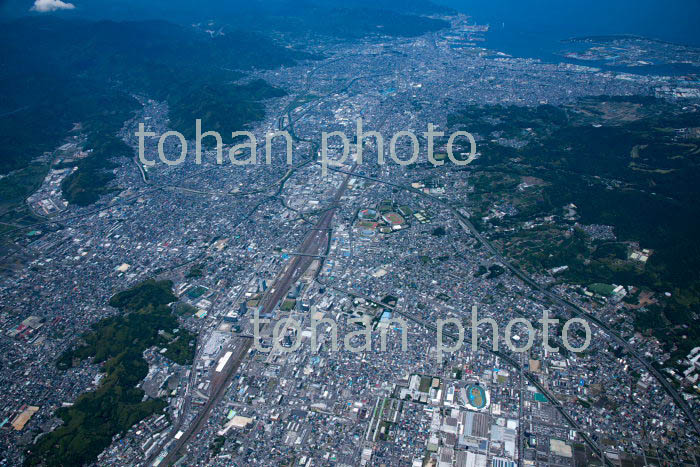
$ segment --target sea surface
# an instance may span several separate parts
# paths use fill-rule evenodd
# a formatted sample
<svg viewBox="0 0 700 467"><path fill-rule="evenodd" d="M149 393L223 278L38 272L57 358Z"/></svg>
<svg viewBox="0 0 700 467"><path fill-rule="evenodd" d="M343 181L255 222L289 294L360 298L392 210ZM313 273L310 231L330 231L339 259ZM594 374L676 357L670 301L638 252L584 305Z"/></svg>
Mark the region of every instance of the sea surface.
<svg viewBox="0 0 700 467"><path fill-rule="evenodd" d="M444 4L472 17L473 21L479 24L490 24L490 29L486 36L486 47L518 57L536 58L546 62L566 62L640 74L666 74L670 75L700 73L700 68L689 65L659 65L640 67L613 67L602 61L581 61L567 59L561 56L561 52L586 48L585 44L563 43L565 39L598 35L636 35L700 48L700 29L696 20L700 17L700 0L671 0L667 1L637 0L587 0L537 0L523 1L501 0L477 1L461 0L436 0L437 3Z"/></svg>

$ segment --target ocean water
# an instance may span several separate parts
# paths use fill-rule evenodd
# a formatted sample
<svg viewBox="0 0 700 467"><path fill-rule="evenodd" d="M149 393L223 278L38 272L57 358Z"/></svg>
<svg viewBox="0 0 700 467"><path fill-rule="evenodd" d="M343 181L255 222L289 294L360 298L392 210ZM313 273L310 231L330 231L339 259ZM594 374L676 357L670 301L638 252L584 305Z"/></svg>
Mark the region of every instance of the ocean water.
<svg viewBox="0 0 700 467"><path fill-rule="evenodd" d="M634 0L559 0L533 0L529 1L505 0L474 1L468 0L434 0L470 16L479 24L489 23L491 27L486 36L486 46L515 56L537 58L546 61L566 61L556 53L572 48L571 44L563 44L561 40L591 35L607 35L630 34L682 44L700 47L700 31L697 21L700 16L700 0ZM647 73L684 73L700 71L696 67L676 66L645 67ZM586 62L573 62L595 66L605 64ZM635 74L643 71L635 69Z"/></svg>

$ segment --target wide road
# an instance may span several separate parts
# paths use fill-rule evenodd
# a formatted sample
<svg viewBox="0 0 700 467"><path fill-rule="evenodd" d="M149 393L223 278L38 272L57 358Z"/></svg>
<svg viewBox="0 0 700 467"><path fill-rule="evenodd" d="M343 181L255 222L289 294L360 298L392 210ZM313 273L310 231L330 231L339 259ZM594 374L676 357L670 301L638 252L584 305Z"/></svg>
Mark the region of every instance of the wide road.
<svg viewBox="0 0 700 467"><path fill-rule="evenodd" d="M451 211L458 220L463 229L468 230L487 250L516 276L533 289L543 294L553 302L567 309L575 316L582 317L595 324L601 329L615 342L624 348L626 352L636 359L658 382L669 396L673 399L676 405L686 416L691 423L698 436L700 436L700 422L695 417L692 411L680 394L658 370L638 353L629 343L599 319L567 299L556 294L537 283L518 268L513 265L478 231L468 218L444 200L407 185L403 185L337 168L329 167L330 170L370 180L412 192L428 198L442 205Z"/></svg>
<svg viewBox="0 0 700 467"><path fill-rule="evenodd" d="M329 238L331 223L340 199L346 190L351 176L346 176L331 201L331 205L321 216L315 225L307 234L297 254L290 259L271 285L266 291L261 301L260 315L270 314L287 294L292 286L306 271L311 264L327 245ZM188 443L206 424L212 409L216 406L223 396L230 381L254 343L250 338L237 337L230 350L235 352L221 373L214 372L210 384L210 396L207 402L190 426L176 442L160 464L168 465L174 462L183 454Z"/></svg>

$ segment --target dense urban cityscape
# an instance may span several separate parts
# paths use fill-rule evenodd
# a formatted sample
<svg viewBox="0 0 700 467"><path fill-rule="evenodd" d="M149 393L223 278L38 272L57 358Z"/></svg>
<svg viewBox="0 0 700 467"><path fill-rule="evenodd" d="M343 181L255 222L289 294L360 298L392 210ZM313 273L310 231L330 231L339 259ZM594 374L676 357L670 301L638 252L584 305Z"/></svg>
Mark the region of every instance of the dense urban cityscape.
<svg viewBox="0 0 700 467"><path fill-rule="evenodd" d="M556 247L561 239L614 244L621 231L612 224L588 224L576 199L559 204L555 214L524 217L522 198L547 186L540 175L510 170L527 164L527 151L489 170L492 146L518 151L555 130L540 129L537 116L521 131L482 131L500 117L459 120L463 108L560 108L596 129L621 116L600 106L641 97L694 114L695 123L674 131L695 132L685 145L698 141L700 82L696 75L644 73L590 65L599 55L572 52L560 63L517 57L487 47L489 26L461 13L431 15L449 26L415 36L374 35L346 41L307 40L304 51L314 56L277 67L249 70L245 82L261 80L287 93L263 99L264 117L246 128L256 137L255 164L231 164L227 142L219 165L214 147L205 145L201 164L195 163L195 141L190 136L184 163L170 166L157 160L159 136L171 130L168 100L135 93L139 106L116 135L133 150L133 157L115 159L113 188L87 206L69 202L60 187L87 154L87 133L77 128L43 156L52 167L25 201L34 221L5 225L0 292L0 465L385 465L442 466L591 465L697 465L700 460L700 346L678 361L659 338L636 327L635 312L678 292L632 282L583 284L561 278L571 263L538 269L509 253L522 232L556 231L547 242ZM121 327L120 316L158 313L169 325L143 324L134 345L145 376L123 391L141 391L125 405L155 404L88 457L71 457L70 449L82 449L78 436L50 454L38 454L42 441L75 427L78 402L87 392L99 393L119 375L108 359L128 349L100 350L100 342L124 338L99 326L107 318ZM430 123L440 132L468 131L477 139L474 163L454 165L447 157L446 137L435 140L436 165L428 162L423 135ZM407 167L388 158L391 134L412 130L422 143L418 160ZM657 253L641 240L626 243L623 263L639 269ZM341 131L350 137L347 147L331 138L328 157L344 161L321 167L321 132ZM265 138L281 130L291 134L293 161L288 164L284 138L273 138L271 162L266 162ZM147 167L137 158L139 124L157 137L145 138L144 155L156 164ZM181 143L174 137L165 139L162 150L172 161L180 156ZM395 142L399 159L411 158L411 140L401 137ZM609 185L611 191L624 183L602 172L589 183ZM357 120L384 137L354 138ZM459 139L453 147L458 163L467 157L470 145ZM472 347L472 308L481 320L476 351ZM677 50L664 46L650 55L674 60ZM545 335L540 320L545 312L556 322ZM698 64L697 48L682 53ZM513 180L506 194L495 186ZM249 157L246 148L231 157ZM637 112L648 104L631 102Z"/></svg>

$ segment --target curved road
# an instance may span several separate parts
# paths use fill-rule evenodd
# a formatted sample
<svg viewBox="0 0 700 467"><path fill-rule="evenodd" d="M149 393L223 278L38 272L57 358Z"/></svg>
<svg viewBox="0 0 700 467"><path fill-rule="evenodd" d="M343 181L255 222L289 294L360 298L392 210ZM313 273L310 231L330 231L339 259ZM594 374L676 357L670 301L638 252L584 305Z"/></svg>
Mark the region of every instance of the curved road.
<svg viewBox="0 0 700 467"><path fill-rule="evenodd" d="M700 436L700 423L694 416L693 412L682 397L669 382L652 364L647 361L624 339L617 334L599 319L572 302L561 297L540 285L508 261L475 227L470 221L455 208L439 198L412 187L395 183L349 171L328 167L330 170L370 180L412 192L428 198L442 205L451 211L459 221L461 226L472 233L482 245L510 271L533 289L543 294L553 302L571 311L573 315L584 318L601 328L607 335L624 348L626 352L633 356L659 383L668 395L672 398L679 409L684 413L691 423L697 435Z"/></svg>

